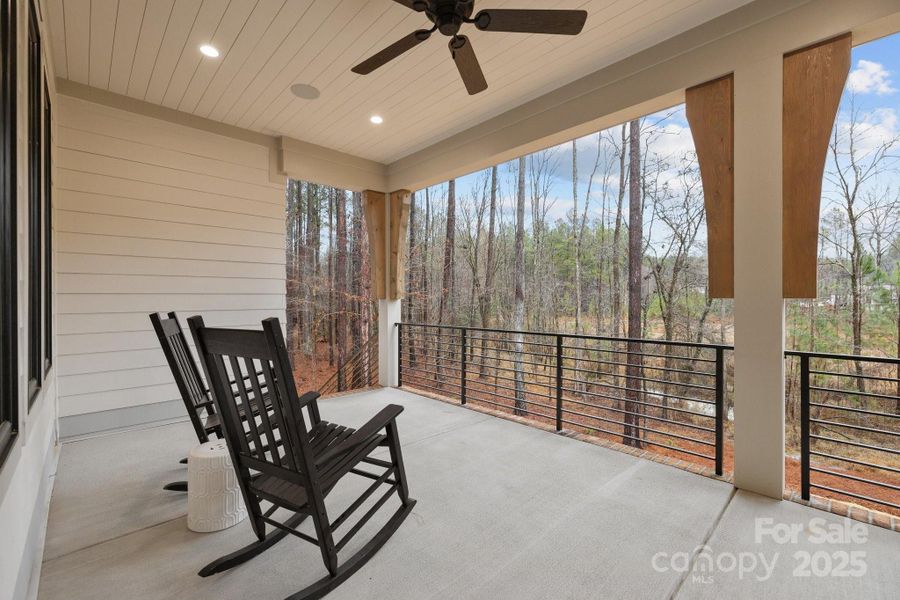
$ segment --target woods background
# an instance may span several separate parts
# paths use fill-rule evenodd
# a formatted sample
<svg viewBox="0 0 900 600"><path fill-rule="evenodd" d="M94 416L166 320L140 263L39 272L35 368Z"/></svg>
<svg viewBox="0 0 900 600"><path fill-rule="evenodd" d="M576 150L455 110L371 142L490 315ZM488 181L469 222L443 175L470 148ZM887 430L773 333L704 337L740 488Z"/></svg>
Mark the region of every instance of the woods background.
<svg viewBox="0 0 900 600"><path fill-rule="evenodd" d="M708 298L703 199L698 166L680 108L543 151L413 194L410 217L404 321L692 341L733 343L732 301ZM849 122L835 129L829 154L820 230L819 297L816 301L790 301L787 308L787 348L896 356L900 339L900 313L897 300L900 287L900 201L894 179L897 173L899 136L872 140L871 116L854 107ZM293 180L287 187L288 305L290 339L304 380L313 388L374 334L376 306L371 297L367 237L359 194ZM568 197L559 195L560 186L570 185Z"/></svg>

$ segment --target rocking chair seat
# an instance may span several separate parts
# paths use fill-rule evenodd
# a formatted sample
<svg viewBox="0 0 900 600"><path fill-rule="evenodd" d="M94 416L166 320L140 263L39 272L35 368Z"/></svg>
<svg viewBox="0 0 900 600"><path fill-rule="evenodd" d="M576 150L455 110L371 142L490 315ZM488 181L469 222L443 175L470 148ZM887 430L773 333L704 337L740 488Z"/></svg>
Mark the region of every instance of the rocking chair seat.
<svg viewBox="0 0 900 600"><path fill-rule="evenodd" d="M296 512L304 511L308 503L308 496L303 486L271 475L262 474L256 478L250 488L254 492L260 497L280 506Z"/></svg>
<svg viewBox="0 0 900 600"><path fill-rule="evenodd" d="M335 480L355 466L361 458L386 441L387 435L377 433L353 437L357 430L321 420L310 432L310 444L316 464L322 473L326 473L328 481ZM273 503L296 512L307 509L308 495L303 485L268 474L260 474L251 485L251 489L261 497ZM389 410L380 412L371 422L391 418L400 411ZM351 438L355 441L341 451L337 448ZM323 491L326 497L332 486L326 486ZM369 427L370 431L374 424Z"/></svg>

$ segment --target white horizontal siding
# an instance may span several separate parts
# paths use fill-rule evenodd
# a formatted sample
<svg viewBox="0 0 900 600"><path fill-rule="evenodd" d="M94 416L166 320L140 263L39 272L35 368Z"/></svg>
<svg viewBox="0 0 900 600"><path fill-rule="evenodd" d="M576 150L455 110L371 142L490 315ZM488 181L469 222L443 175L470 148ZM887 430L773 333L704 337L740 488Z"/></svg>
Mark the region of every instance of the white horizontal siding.
<svg viewBox="0 0 900 600"><path fill-rule="evenodd" d="M60 118L55 223L57 234L58 368L61 417L79 415L178 399L178 394L148 318L149 312L177 310L182 318L201 313L210 326L257 327L262 319L273 316L285 319L285 281L284 186L269 182L269 148L168 122L67 97L59 97Z"/></svg>
<svg viewBox="0 0 900 600"><path fill-rule="evenodd" d="M125 313L107 313L103 314L89 313L60 315L58 330L59 335L72 335L94 333L115 333L141 331L146 330L147 312L127 312ZM237 327L252 324L258 327L262 320L273 315L273 310L261 310L244 309L231 311L208 311L205 315L206 324L227 327Z"/></svg>
<svg viewBox="0 0 900 600"><path fill-rule="evenodd" d="M57 232L61 252L77 252L108 256L128 256L173 259L182 259L186 257L193 260L206 260L232 262L250 262L270 264L278 264L279 260L284 261L284 251L280 249L241 247L227 244L201 244L194 241L165 240L127 237L120 234L108 235Z"/></svg>
<svg viewBox="0 0 900 600"><path fill-rule="evenodd" d="M57 176L59 188L68 190L107 195L117 198L128 198L185 207L207 208L222 213L233 213L277 220L283 217L283 205L237 198L225 197L217 194L179 188L163 184L144 183L140 186L134 186L132 180L120 177L60 169Z"/></svg>

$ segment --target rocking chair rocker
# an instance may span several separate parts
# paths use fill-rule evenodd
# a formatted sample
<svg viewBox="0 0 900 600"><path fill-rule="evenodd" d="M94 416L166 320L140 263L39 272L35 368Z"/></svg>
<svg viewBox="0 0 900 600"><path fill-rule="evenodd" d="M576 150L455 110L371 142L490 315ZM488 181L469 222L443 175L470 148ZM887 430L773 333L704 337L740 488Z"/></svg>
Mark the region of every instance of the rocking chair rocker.
<svg viewBox="0 0 900 600"><path fill-rule="evenodd" d="M292 600L319 599L345 581L380 549L410 513L416 501L410 499L395 419L404 408L390 404L357 430L321 420L315 393L298 397L279 320L273 318L263 321L263 331L206 328L200 316L187 320L209 379L213 397L257 541L212 562L198 573L204 577L232 568L265 551L290 533L319 547L328 575L288 598ZM350 558L338 563L338 553L396 492L401 504L378 533ZM329 516L324 498L348 473L374 480L365 491L334 519ZM389 486L383 494L337 542L334 534L381 486ZM264 385L270 392L272 411L255 410L256 399L261 397ZM296 530L308 516L313 519L315 536ZM275 520L272 515L281 508L293 514L284 521ZM389 449L389 461L372 456L383 445ZM241 419L242 414L258 414L256 418ZM265 501L271 505L264 511L260 504ZM276 528L267 534L266 524ZM237 381L234 394L231 381Z"/></svg>

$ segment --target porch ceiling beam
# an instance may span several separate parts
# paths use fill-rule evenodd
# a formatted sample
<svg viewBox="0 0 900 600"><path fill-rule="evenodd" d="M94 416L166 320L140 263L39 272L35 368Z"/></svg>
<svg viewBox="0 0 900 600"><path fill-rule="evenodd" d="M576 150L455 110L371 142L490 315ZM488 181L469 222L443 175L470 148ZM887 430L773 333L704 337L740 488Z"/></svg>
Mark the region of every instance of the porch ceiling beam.
<svg viewBox="0 0 900 600"><path fill-rule="evenodd" d="M851 34L845 34L821 43L785 55L783 69L783 222L782 236L783 254L783 294L785 298L815 298L817 294L817 250L822 181L829 141L843 90L850 68Z"/></svg>
<svg viewBox="0 0 900 600"><path fill-rule="evenodd" d="M281 173L294 179L298 179L349 190L387 190L387 167L381 163L288 137L279 137L278 142L278 168Z"/></svg>

